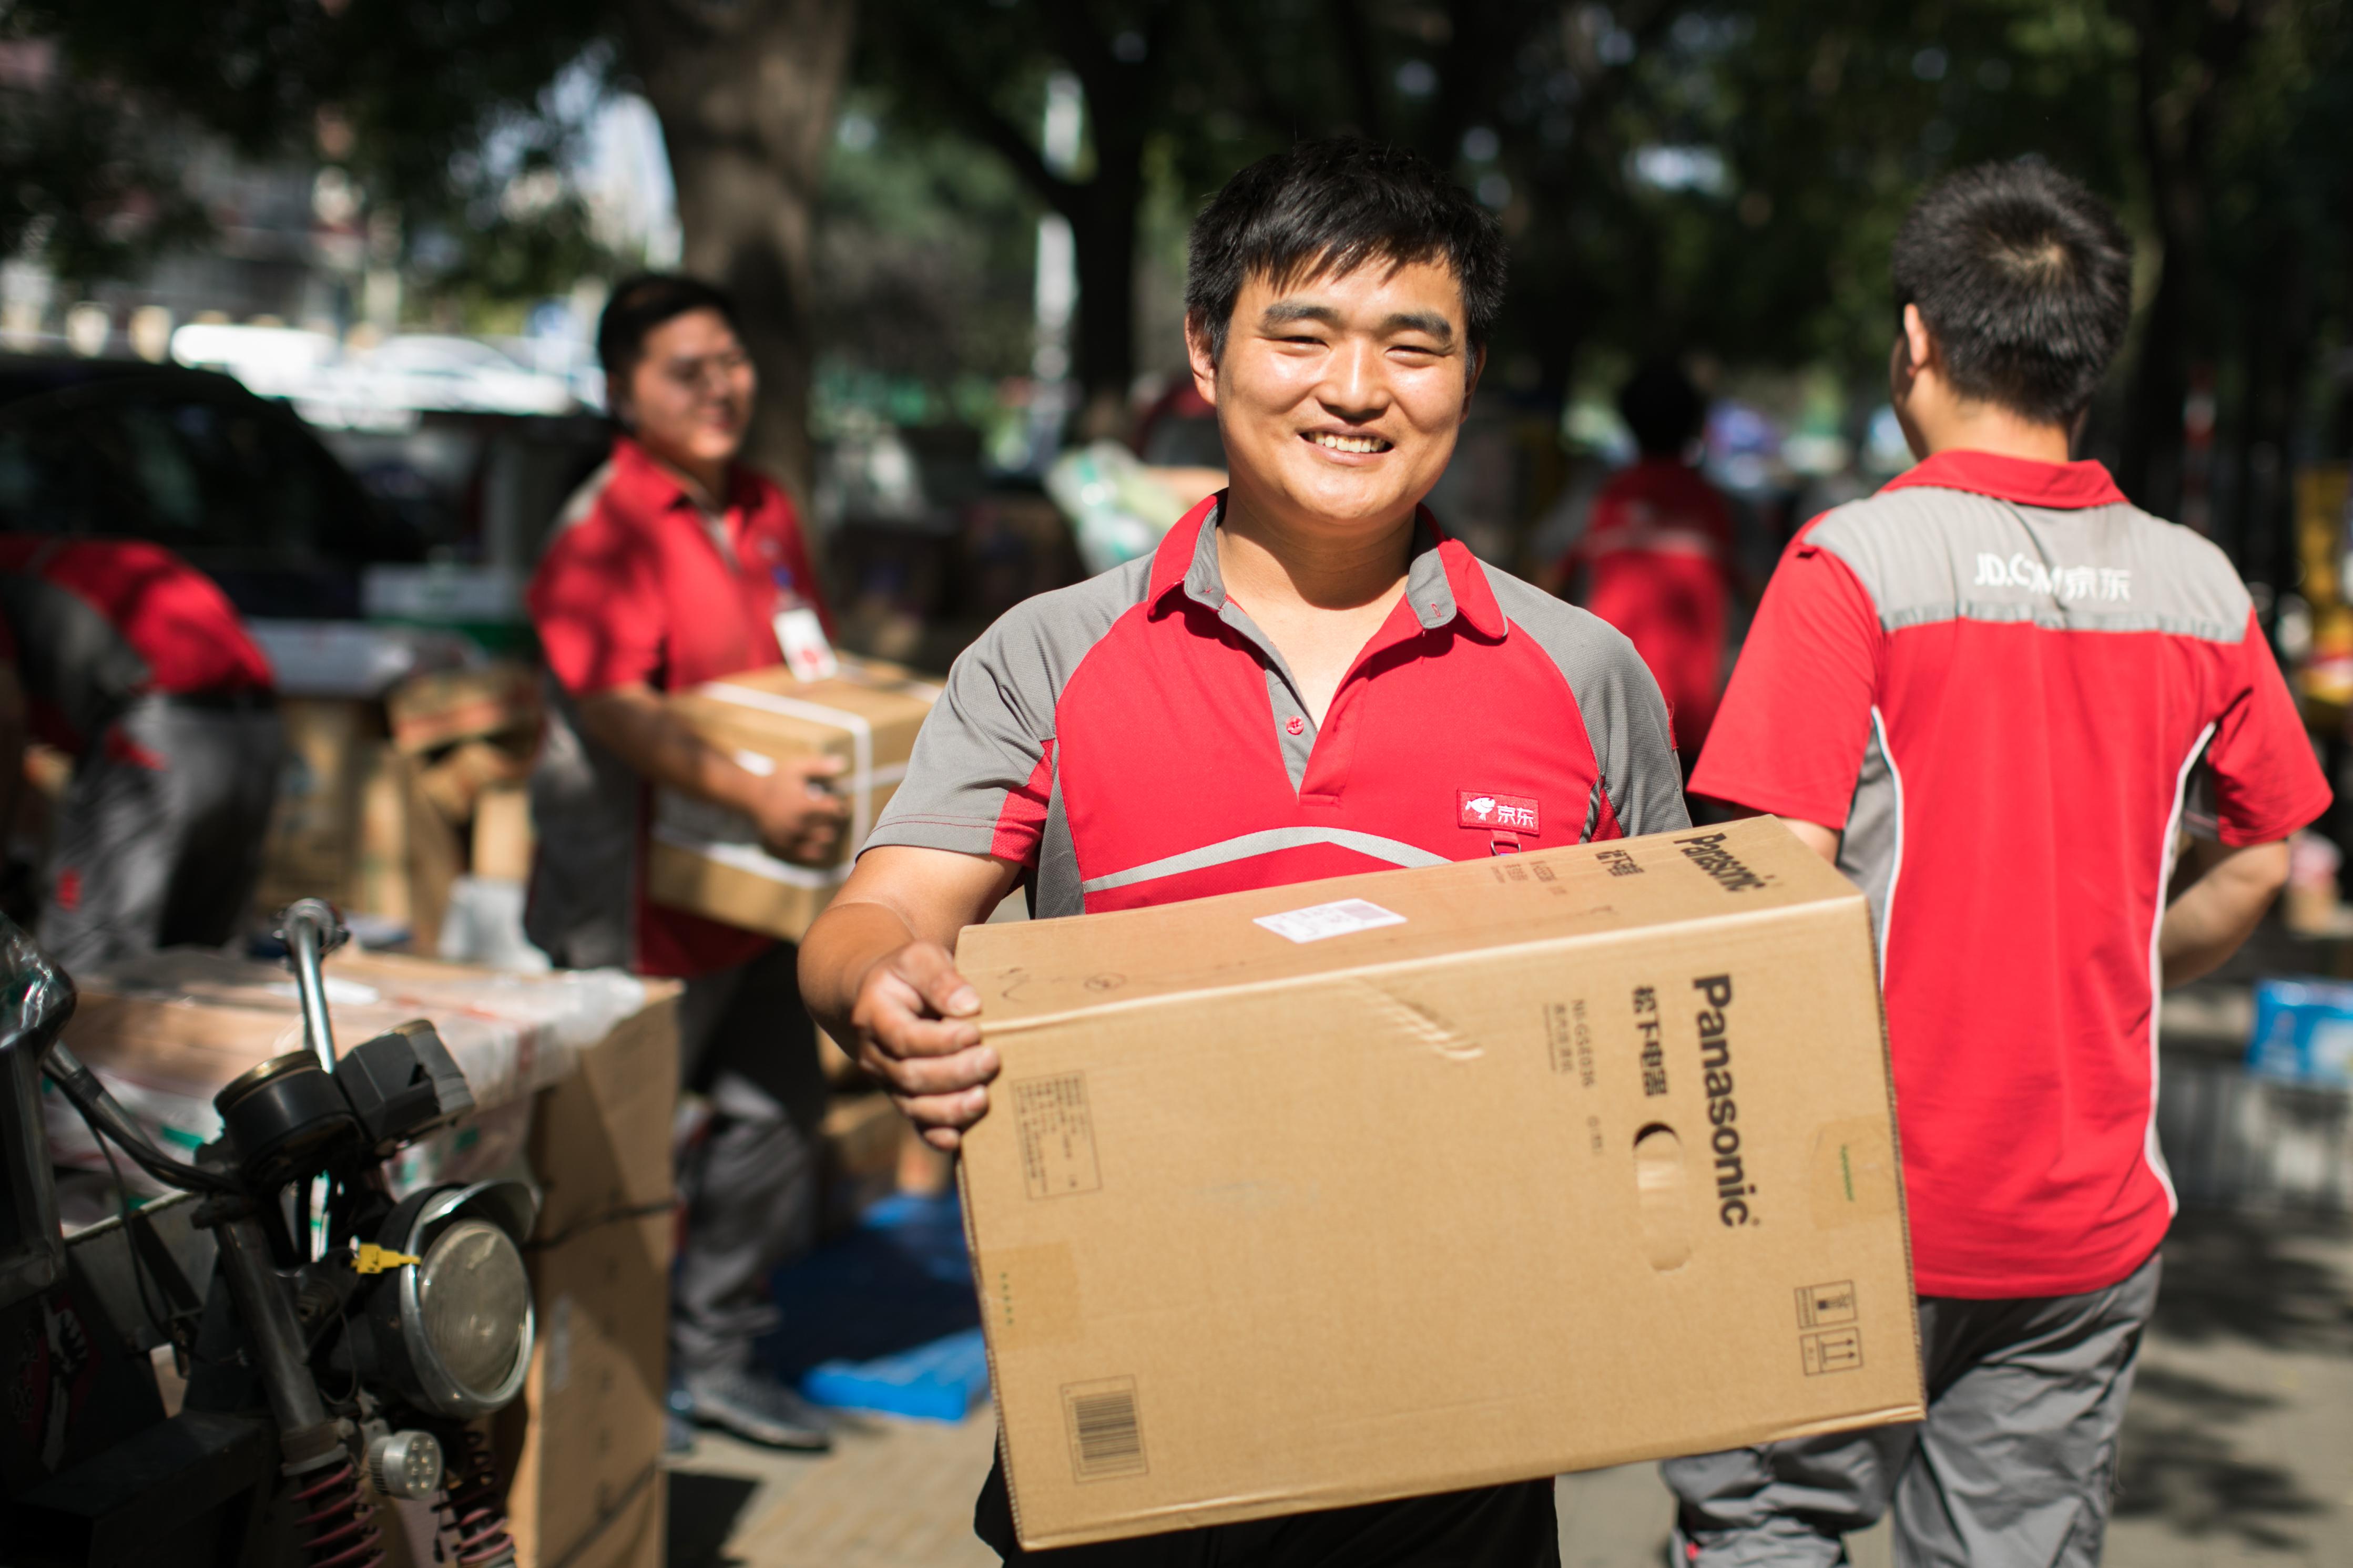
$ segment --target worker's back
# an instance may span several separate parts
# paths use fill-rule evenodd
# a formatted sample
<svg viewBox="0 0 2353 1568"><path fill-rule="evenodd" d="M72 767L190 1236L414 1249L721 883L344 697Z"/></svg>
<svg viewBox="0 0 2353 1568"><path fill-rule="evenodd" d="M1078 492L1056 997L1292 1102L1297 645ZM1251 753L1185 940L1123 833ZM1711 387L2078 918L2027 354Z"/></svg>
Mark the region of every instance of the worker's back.
<svg viewBox="0 0 2353 1568"><path fill-rule="evenodd" d="M2209 541L2132 508L2096 463L2044 464L1958 450L1932 457L1873 497L1831 510L1800 531L1768 589L1694 789L1811 821L1844 824L1839 864L1869 892L1879 928L1920 1289L1926 1294L2037 1296L2075 1292L2119 1277L2152 1250L2171 1215L2171 1193L2153 1138L2156 931L2192 768L2207 763L2225 844L2279 838L2327 802L2315 772L2271 765L2302 744L2300 725L2234 569Z"/></svg>

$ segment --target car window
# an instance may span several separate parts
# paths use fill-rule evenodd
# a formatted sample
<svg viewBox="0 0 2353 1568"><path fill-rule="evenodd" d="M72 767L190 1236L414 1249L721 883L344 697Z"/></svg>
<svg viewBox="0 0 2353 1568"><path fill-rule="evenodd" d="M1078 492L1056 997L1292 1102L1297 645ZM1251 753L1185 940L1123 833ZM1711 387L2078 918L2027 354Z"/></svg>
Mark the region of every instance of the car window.
<svg viewBox="0 0 2353 1568"><path fill-rule="evenodd" d="M97 457L100 479L97 504L90 509L87 531L144 538L185 552L270 558L284 563L356 559L367 553L367 519L353 513L352 488L324 454L266 405L240 400L148 395L113 399L77 410L77 425Z"/></svg>
<svg viewBox="0 0 2353 1568"><path fill-rule="evenodd" d="M334 458L284 409L234 390L144 382L85 388L0 408L0 531L53 532L146 539L184 553L208 569L346 567L369 561L417 559L423 550L412 529L385 519Z"/></svg>
<svg viewBox="0 0 2353 1568"><path fill-rule="evenodd" d="M84 531L78 521L89 505L90 454L69 421L52 419L0 426L0 531L47 533Z"/></svg>

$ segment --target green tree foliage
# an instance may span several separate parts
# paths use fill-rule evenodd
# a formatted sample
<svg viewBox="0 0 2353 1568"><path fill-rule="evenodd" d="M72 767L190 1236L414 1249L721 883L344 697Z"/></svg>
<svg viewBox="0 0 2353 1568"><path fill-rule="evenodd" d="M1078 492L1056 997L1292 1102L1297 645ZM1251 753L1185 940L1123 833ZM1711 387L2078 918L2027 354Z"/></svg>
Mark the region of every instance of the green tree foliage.
<svg viewBox="0 0 2353 1568"><path fill-rule="evenodd" d="M512 240L528 252L545 249L565 223L547 224L548 208L504 214L487 178L551 156L563 128L540 111L547 86L610 30L605 6L543 0L222 0L195 6L151 0L23 0L6 15L10 33L58 47L69 71L69 94L155 119L174 116L227 139L241 153L259 159L320 156L343 167L375 202L397 209L413 235L453 237L463 253L490 262L486 282L522 271L514 258L491 258L496 242ZM487 171L481 153L502 137L509 167ZM150 190L174 189L167 172L150 168ZM60 179L84 164L67 161Z"/></svg>

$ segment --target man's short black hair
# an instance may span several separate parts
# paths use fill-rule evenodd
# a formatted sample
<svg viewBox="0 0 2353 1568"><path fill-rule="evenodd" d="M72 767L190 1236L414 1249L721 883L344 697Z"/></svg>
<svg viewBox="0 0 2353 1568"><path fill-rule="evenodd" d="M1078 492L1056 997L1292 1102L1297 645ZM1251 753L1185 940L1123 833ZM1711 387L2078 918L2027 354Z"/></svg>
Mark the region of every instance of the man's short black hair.
<svg viewBox="0 0 2353 1568"><path fill-rule="evenodd" d="M1925 193L1907 216L1894 242L1893 267L1896 310L1915 303L1941 351L1946 376L1962 396L1993 403L2042 425L2069 423L2089 404L2126 334L2131 310L2131 247L2109 209L2079 182L2039 162L1981 164L1952 174Z"/></svg>
<svg viewBox="0 0 2353 1568"><path fill-rule="evenodd" d="M1703 428L1706 412L1706 400L1678 363L1671 359L1656 359L1643 364L1619 390L1618 405L1643 456L1679 457Z"/></svg>
<svg viewBox="0 0 2353 1568"><path fill-rule="evenodd" d="M1450 268L1462 289L1470 350L1483 350L1500 309L1504 290L1505 253L1497 220L1461 187L1415 153L1358 138L1342 137L1304 142L1256 162L1232 176L1196 217L1190 228L1186 307L1208 338L1213 355L1222 353L1236 300L1250 274L1264 274L1278 289L1306 278L1347 272L1376 260L1396 266L1440 260Z"/></svg>
<svg viewBox="0 0 2353 1568"><path fill-rule="evenodd" d="M608 401L622 393L642 355L645 340L659 327L676 317L699 310L715 310L741 336L740 320L733 299L714 285L686 275L645 273L627 278L615 285L601 315L596 334L596 349L608 390Z"/></svg>

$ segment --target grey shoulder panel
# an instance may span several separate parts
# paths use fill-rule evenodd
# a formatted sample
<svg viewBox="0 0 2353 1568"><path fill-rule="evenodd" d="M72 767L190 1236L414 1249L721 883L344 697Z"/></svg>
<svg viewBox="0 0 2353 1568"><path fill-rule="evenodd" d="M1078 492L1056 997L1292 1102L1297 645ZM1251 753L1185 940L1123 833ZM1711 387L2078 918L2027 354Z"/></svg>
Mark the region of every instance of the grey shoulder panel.
<svg viewBox="0 0 2353 1568"><path fill-rule="evenodd" d="M1561 671L1581 716L1605 791L1622 831L1630 836L1676 830L1689 826L1666 705L1655 680L1629 639L1604 620L1482 562L1491 589L1514 634L1530 637Z"/></svg>
<svg viewBox="0 0 2353 1568"><path fill-rule="evenodd" d="M609 458L581 481L565 501L541 546L543 555L557 539L580 525L593 513L613 477L614 464Z"/></svg>
<svg viewBox="0 0 2353 1568"><path fill-rule="evenodd" d="M2233 644L2242 637L2251 605L2246 591L2223 552L2195 532L2120 502L2080 510L2039 509L1961 490L1917 486L1889 491L1835 509L1813 527L1808 541L1844 562L1870 594L1886 631L1957 619L2035 625L2052 630L2166 633Z"/></svg>
<svg viewBox="0 0 2353 1568"><path fill-rule="evenodd" d="M903 782L886 805L865 846L904 845L987 854L1008 793L1029 785L1054 735L1056 706L1073 672L1121 616L1143 601L1152 563L1146 556L1077 584L1034 597L1008 611L954 662L942 696L920 732Z"/></svg>

